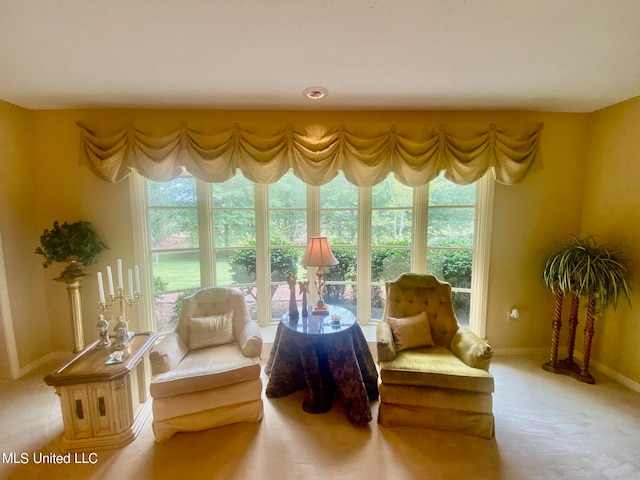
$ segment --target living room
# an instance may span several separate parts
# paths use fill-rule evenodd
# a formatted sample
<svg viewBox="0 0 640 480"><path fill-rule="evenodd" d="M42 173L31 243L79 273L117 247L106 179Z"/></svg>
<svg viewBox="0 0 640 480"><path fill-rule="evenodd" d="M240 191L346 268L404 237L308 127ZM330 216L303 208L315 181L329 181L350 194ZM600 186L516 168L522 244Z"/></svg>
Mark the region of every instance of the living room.
<svg viewBox="0 0 640 480"><path fill-rule="evenodd" d="M182 106L166 104L166 93L142 103L128 102L127 92L116 91L128 83L127 74L101 86L105 95L116 90L111 104L101 97L83 99L82 84L73 85L78 95L66 98L67 105L39 102L37 98L56 94L46 89L21 98L14 83L0 83L0 149L5 173L0 181L0 250L2 254L0 300L2 323L1 373L8 385L65 359L73 347L65 287L52 279L59 274L55 267L43 270L40 257L33 253L44 228L49 228L53 221L89 220L109 248L89 270L92 275L121 259L132 266L136 261L130 181L105 182L79 160L80 124L105 138L131 125L148 135L162 136L184 124L196 131L216 131L238 122L250 130L273 132L291 125L294 131L329 131L341 125L363 131L380 131L398 124L398 129L423 130L437 124L483 131L492 124L516 134L532 125L544 124L539 143L540 167L515 185L494 184L484 335L499 358L516 358L514 366L535 355L544 361L550 347L554 297L540 280L540 264L551 249L572 236L595 235L599 242L622 247L632 275L640 261L635 245L640 239L640 227L633 221L640 212L640 192L637 187L640 113L637 63L625 57L622 73L607 75L623 83L621 90L578 107L575 99L566 94L567 103L554 107L542 101L549 96L538 83L527 86L529 102L504 99L475 106L466 97L449 104L435 101L392 106L371 106L365 102L329 107L303 103L262 106L254 94L253 107L206 103L196 106L185 98ZM640 337L637 288L632 281L631 306L624 301L597 321L591 361L597 380L596 385L572 386L573 378L560 380L545 371L559 387L589 397L601 380L618 384L634 393L640 391ZM636 44L627 37L639 12L633 2L609 12L608 33L599 33L617 44ZM82 282L83 325L88 343L94 339L99 292L94 280ZM4 31L15 33L16 43L2 36L3 58L10 59L10 47L21 42L20 25ZM149 433L133 442L129 451L145 448L153 461L153 443ZM68 70L88 69L80 59L76 65L66 65L51 72L51 82ZM133 307L130 320L132 330L140 331L146 319ZM575 74L566 88L577 91L588 79ZM513 307L519 309L520 319L508 323L506 318ZM40 380L56 410L60 410L52 390ZM584 45L593 45L579 24L566 26L584 34ZM498 421L494 451L503 448ZM37 85L46 84L47 72L37 71ZM408 437L397 440L408 446L416 433L403 431ZM43 17L53 13L42 3L36 3ZM584 335L580 327L576 341L579 356ZM341 95L330 83L328 101ZM630 395L625 405L638 406L638 396ZM296 408L296 404L277 404L273 410ZM578 8L576 2L561 2L567 10ZM135 61L132 57L117 66L122 70ZM244 439L251 436L243 430L230 429ZM443 443L454 442L455 437L437 436ZM387 1L373 3L396 12ZM516 17L522 22L534 12L528 11ZM57 447L47 444L36 447L39 452ZM290 95L301 97L306 83ZM143 98L143 93L132 88L131 97ZM470 450L478 444L461 440ZM340 425L334 434L340 435L347 426ZM108 461L118 462L117 454L111 453ZM306 82L324 82L319 76ZM513 368L507 363L500 372ZM357 457L357 446L349 450ZM544 4L553 12L551 1ZM41 16L32 11L34 21ZM623 79L631 79L632 89ZM608 401L597 392L593 396Z"/></svg>

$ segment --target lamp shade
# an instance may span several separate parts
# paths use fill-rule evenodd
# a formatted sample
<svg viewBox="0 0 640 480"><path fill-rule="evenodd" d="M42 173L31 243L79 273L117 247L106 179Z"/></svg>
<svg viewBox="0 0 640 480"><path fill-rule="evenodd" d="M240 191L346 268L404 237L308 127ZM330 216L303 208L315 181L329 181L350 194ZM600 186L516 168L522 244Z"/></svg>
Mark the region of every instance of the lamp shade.
<svg viewBox="0 0 640 480"><path fill-rule="evenodd" d="M310 237L308 242L306 251L300 263L304 266L314 266L318 267L335 265L339 264L339 262L334 255L330 247L326 236L322 236L318 235Z"/></svg>

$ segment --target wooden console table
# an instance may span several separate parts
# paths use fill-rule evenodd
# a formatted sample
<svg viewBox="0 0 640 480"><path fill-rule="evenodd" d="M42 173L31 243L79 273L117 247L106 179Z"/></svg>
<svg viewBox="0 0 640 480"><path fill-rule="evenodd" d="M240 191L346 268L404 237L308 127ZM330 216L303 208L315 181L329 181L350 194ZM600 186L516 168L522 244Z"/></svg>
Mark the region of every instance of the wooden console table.
<svg viewBox="0 0 640 480"><path fill-rule="evenodd" d="M87 347L68 363L44 378L47 385L53 386L60 398L64 427L62 447L65 451L112 448L121 447L134 440L139 433L150 412L149 389L151 374L149 359L149 352L158 337L157 333L139 333L130 340L130 346L123 351L128 356L122 363L106 365L111 353L115 351L115 347L96 348L98 341Z"/></svg>

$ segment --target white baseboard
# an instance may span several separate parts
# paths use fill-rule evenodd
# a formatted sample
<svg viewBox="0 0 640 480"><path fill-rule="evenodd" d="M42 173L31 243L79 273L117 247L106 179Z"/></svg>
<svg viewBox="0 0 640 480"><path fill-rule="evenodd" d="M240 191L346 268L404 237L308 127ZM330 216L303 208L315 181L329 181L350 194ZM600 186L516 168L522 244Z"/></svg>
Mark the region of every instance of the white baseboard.
<svg viewBox="0 0 640 480"><path fill-rule="evenodd" d="M20 367L19 376L21 377L27 374L52 361L57 360L61 362L71 360L74 356L74 354L69 352L51 352L46 355L27 365L21 368Z"/></svg>
<svg viewBox="0 0 640 480"><path fill-rule="evenodd" d="M640 393L640 383L634 381L605 365L599 362L591 360L589 366L613 379L617 382L635 391ZM583 360L583 356L582 352L575 351L575 355L576 359Z"/></svg>
<svg viewBox="0 0 640 480"><path fill-rule="evenodd" d="M498 356L517 355L541 355L549 353L549 347L529 347L527 348L498 348L494 349L494 355Z"/></svg>

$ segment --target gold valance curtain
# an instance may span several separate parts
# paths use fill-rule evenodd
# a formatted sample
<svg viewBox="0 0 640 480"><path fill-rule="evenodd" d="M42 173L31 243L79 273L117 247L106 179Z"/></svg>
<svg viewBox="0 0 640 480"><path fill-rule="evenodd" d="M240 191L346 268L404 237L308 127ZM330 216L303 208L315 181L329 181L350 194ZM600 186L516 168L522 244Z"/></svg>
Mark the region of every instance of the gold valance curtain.
<svg viewBox="0 0 640 480"><path fill-rule="evenodd" d="M446 178L458 184L468 184L480 179L490 168L498 182L511 185L520 182L530 171L541 166L539 145L542 123L516 129L517 135L490 123L484 130L464 134L454 133L445 125L426 133L415 134L415 130L407 126L405 134L394 123L387 131L364 134L341 126L318 133L315 127L310 134L287 125L274 133L252 130L237 124L211 133L198 133L184 124L170 134L159 136L146 134L131 125L113 135L102 137L94 134L86 127L79 125L81 136L81 161L86 162L99 177L111 182L119 182L134 169L146 178L157 181L169 181L185 170L197 178L210 182L222 182L233 177L238 169L249 179L257 183L269 184L275 182L290 170L307 184L320 185L328 182L342 170L348 181L359 186L372 186L384 180L389 173L394 173L399 182L412 187L424 185L444 171Z"/></svg>

